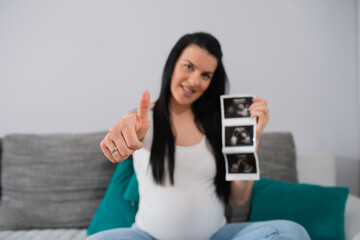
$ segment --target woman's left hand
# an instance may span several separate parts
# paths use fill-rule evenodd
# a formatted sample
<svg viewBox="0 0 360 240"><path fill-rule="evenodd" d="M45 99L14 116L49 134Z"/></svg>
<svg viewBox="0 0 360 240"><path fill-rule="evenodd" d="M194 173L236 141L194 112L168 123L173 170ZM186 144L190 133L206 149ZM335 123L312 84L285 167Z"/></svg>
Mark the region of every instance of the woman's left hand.
<svg viewBox="0 0 360 240"><path fill-rule="evenodd" d="M263 132L263 131L269 120L269 111L267 107L267 101L263 99L259 98L255 98L253 101L252 105L250 107L251 117L257 117L257 121L256 136L258 142L260 138Z"/></svg>

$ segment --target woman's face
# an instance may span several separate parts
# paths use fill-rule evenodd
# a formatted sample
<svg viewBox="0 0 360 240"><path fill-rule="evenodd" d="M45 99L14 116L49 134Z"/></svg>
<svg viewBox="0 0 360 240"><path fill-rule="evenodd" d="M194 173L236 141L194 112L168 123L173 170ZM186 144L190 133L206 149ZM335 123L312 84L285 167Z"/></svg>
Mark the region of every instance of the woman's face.
<svg viewBox="0 0 360 240"><path fill-rule="evenodd" d="M191 107L192 103L202 96L202 95L210 85L213 75L217 67L218 61L215 56L212 55L205 50L194 44L191 44L183 50L177 61L175 65L174 70L172 77L170 86L171 94L170 104L185 107Z"/></svg>

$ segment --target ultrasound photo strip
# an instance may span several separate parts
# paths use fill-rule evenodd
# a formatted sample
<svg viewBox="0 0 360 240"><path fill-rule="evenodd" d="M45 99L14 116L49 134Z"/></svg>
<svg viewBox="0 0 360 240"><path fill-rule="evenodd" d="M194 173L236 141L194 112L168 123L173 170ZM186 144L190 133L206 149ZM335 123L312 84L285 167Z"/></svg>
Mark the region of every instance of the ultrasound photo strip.
<svg viewBox="0 0 360 240"><path fill-rule="evenodd" d="M240 95L223 95L220 97L221 105L222 127L222 140L223 146L222 150L224 155L226 167L226 180L230 181L233 180L255 180L259 179L259 169L258 158L256 152L256 118L251 118L250 107L255 97L254 95L247 95L244 94Z"/></svg>

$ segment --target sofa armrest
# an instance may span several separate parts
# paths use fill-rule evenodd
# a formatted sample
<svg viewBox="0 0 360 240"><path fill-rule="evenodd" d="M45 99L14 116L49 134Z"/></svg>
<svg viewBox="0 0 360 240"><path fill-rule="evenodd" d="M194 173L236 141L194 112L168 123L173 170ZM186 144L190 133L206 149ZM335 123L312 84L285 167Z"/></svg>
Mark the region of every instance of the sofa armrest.
<svg viewBox="0 0 360 240"><path fill-rule="evenodd" d="M346 239L349 240L360 240L360 198L355 196L351 194L350 193L346 204L345 217L345 231Z"/></svg>
<svg viewBox="0 0 360 240"><path fill-rule="evenodd" d="M297 158L296 165L298 173L298 181L302 183L316 184L324 186L336 186L336 160L335 155L325 152L297 152Z"/></svg>

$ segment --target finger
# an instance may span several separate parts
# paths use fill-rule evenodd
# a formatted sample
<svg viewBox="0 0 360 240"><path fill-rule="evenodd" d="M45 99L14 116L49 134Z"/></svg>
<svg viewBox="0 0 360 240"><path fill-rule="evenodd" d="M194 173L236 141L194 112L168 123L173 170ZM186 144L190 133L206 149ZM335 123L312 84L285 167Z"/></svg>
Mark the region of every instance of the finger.
<svg viewBox="0 0 360 240"><path fill-rule="evenodd" d="M266 119L266 118L268 114L264 111L260 110L261 111L252 111L251 116L252 117L258 117L256 118L263 120L261 119Z"/></svg>
<svg viewBox="0 0 360 240"><path fill-rule="evenodd" d="M113 146L115 147L110 147L108 148L109 150L110 155L114 158L116 162L120 162L124 160L125 159L121 154L119 150L119 148L114 141L109 138L107 142L106 140L106 145L109 146ZM115 151L111 151L115 148L116 146L116 150Z"/></svg>
<svg viewBox="0 0 360 240"><path fill-rule="evenodd" d="M259 98L254 98L253 101L253 103L265 102L267 105L267 101L265 99Z"/></svg>
<svg viewBox="0 0 360 240"><path fill-rule="evenodd" d="M103 153L106 157L106 158L110 160L111 162L116 163L117 161L112 155L109 150L110 148L112 149L115 147L111 147L109 143L105 143L107 142L106 139L105 139L100 142L100 147ZM115 144L112 145L115 146ZM109 144L109 148L108 146Z"/></svg>
<svg viewBox="0 0 360 240"><path fill-rule="evenodd" d="M148 91L144 91L141 96L139 101L138 110L138 115L140 122L143 121L147 121L149 117L148 114L150 106L150 94Z"/></svg>
<svg viewBox="0 0 360 240"><path fill-rule="evenodd" d="M141 141L139 141L138 137L134 129L135 128L133 128L127 127L129 128L125 128L122 132L122 134L128 148L132 150L137 150L141 148L142 148L143 144Z"/></svg>
<svg viewBox="0 0 360 240"><path fill-rule="evenodd" d="M263 100L261 101L257 101L252 103L250 107L252 109L259 106L263 106L267 107L268 103L267 105L267 101Z"/></svg>
<svg viewBox="0 0 360 240"><path fill-rule="evenodd" d="M266 119L268 118L268 114L264 111L252 111L251 117L256 117L262 120L262 119Z"/></svg>
<svg viewBox="0 0 360 240"><path fill-rule="evenodd" d="M259 116L255 114L259 114L261 113L265 115L268 115L269 111L266 107L258 107L250 110L251 116L249 117L252 117Z"/></svg>
<svg viewBox="0 0 360 240"><path fill-rule="evenodd" d="M119 146L118 148L117 146L118 151L117 152L119 153L120 157L121 161L125 160L126 159L131 155L133 154L135 150L128 148L126 144L123 141Z"/></svg>
<svg viewBox="0 0 360 240"><path fill-rule="evenodd" d="M120 120L117 124L110 129L109 130L107 141L105 142L107 146L110 146L108 150L114 149L111 147L115 146L117 151L111 153L114 159L118 162L119 162L127 158L128 149L126 145L126 142L122 134L122 129L127 126L124 120Z"/></svg>
<svg viewBox="0 0 360 240"><path fill-rule="evenodd" d="M119 150L121 156L126 158L134 152L133 150L137 150L141 148L142 148L142 142L139 141L136 131L136 127L137 117L135 113L132 114L127 117L122 119L112 128L114 128L110 133L111 137L115 143Z"/></svg>
<svg viewBox="0 0 360 240"><path fill-rule="evenodd" d="M266 115L269 111L267 105L267 101L262 99L257 99L250 107L250 112L261 111L263 111Z"/></svg>
<svg viewBox="0 0 360 240"><path fill-rule="evenodd" d="M267 106L267 102L265 101L260 101L258 102L253 102L250 107L259 106Z"/></svg>
<svg viewBox="0 0 360 240"><path fill-rule="evenodd" d="M256 111L257 112L261 111L265 113L266 114L269 112L267 106L263 105L256 105L258 106L254 106L250 108L250 111L251 113Z"/></svg>
<svg viewBox="0 0 360 240"><path fill-rule="evenodd" d="M118 150L111 154L118 162L123 160L125 159L133 153L134 151L128 148L126 144L126 140L125 140L121 130L120 130L115 127L114 127L109 131L109 135L112 143L113 142Z"/></svg>

